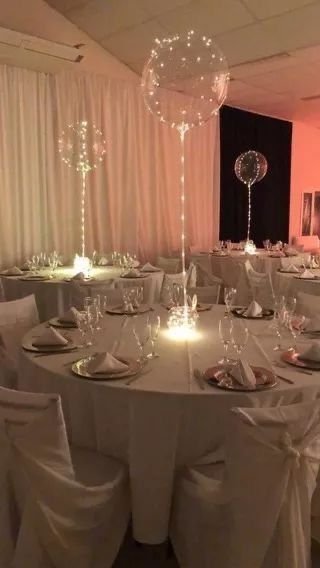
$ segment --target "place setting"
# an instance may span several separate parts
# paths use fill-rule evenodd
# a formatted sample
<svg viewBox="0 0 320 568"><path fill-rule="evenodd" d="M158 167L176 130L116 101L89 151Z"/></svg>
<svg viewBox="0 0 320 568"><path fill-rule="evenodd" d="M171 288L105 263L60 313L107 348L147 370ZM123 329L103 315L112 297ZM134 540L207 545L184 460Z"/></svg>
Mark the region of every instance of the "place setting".
<svg viewBox="0 0 320 568"><path fill-rule="evenodd" d="M274 315L274 310L272 309L262 307L257 301L253 300L247 307L235 307L231 309L231 313L236 317L240 318L256 320L271 320Z"/></svg>
<svg viewBox="0 0 320 568"><path fill-rule="evenodd" d="M122 289L122 303L115 305L107 305L105 308L105 312L111 315L123 315L132 316L146 313L154 310L151 306L143 303L143 297L144 291L143 286L135 286L131 287L126 287Z"/></svg>
<svg viewBox="0 0 320 568"><path fill-rule="evenodd" d="M62 333L50 326L51 327L45 327L39 331L39 335L34 336L23 340L22 347L25 351L33 352L40 355L64 353L77 350L78 346L70 336Z"/></svg>

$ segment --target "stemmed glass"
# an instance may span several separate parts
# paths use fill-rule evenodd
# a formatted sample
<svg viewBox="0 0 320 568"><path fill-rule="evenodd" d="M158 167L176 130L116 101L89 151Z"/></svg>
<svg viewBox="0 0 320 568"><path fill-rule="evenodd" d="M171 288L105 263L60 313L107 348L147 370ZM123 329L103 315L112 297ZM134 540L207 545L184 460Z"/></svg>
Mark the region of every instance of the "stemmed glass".
<svg viewBox="0 0 320 568"><path fill-rule="evenodd" d="M241 354L248 341L249 334L248 330L249 329L238 320L232 320L231 333L231 341L237 353L238 357L238 362L239 362Z"/></svg>
<svg viewBox="0 0 320 568"><path fill-rule="evenodd" d="M284 306L280 307L279 308L279 309L275 311L274 316L274 325L277 337L277 344L274 348L273 351L278 351L282 350L282 346L281 343L284 330L285 332L288 315L288 313Z"/></svg>
<svg viewBox="0 0 320 568"><path fill-rule="evenodd" d="M89 315L87 312L83 311L84 312L79 312L77 315L77 325L80 333L81 339L81 343L80 347L87 347L92 346L92 341L88 339L88 335L90 331L92 333L91 325L90 327Z"/></svg>
<svg viewBox="0 0 320 568"><path fill-rule="evenodd" d="M159 357L159 353L156 353L155 348L156 340L157 340L160 328L160 316L153 314L148 316L147 324L152 347L152 349L151 353L147 355L147 358L152 359Z"/></svg>
<svg viewBox="0 0 320 568"><path fill-rule="evenodd" d="M183 286L182 284L174 283L172 287L172 291L173 301L175 306L183 305L183 295L184 291Z"/></svg>
<svg viewBox="0 0 320 568"><path fill-rule="evenodd" d="M286 298L285 303L285 308L287 312L288 315L291 316L294 314L296 307L297 303L297 299L295 297L291 296L291 297Z"/></svg>
<svg viewBox="0 0 320 568"><path fill-rule="evenodd" d="M287 324L288 328L290 331L293 338L293 346L289 349L295 353L297 350L297 338L299 337L303 330L305 325L306 319L306 317L300 314L292 315L288 315L287 320Z"/></svg>
<svg viewBox="0 0 320 568"><path fill-rule="evenodd" d="M237 291L235 288L231 287L225 287L224 290L224 300L226 307L226 315L230 317L231 309L231 308L235 299Z"/></svg>
<svg viewBox="0 0 320 568"><path fill-rule="evenodd" d="M149 326L144 324L146 323L138 320L140 319L136 316L134 316L133 332L140 350L140 355L139 360L142 364L146 359L144 352L144 348L150 338L150 333Z"/></svg>
<svg viewBox="0 0 320 568"><path fill-rule="evenodd" d="M222 341L224 348L224 355L222 359L218 361L219 364L224 365L229 364L230 360L227 356L229 346L231 342L232 326L232 319L230 318L224 318L219 321L219 336L221 341Z"/></svg>

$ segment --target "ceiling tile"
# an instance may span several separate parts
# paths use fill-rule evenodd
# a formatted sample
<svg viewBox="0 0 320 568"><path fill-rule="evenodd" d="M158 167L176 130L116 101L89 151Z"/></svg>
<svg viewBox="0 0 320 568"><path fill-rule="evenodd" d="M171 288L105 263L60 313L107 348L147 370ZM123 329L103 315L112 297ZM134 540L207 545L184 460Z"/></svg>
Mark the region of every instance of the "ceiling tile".
<svg viewBox="0 0 320 568"><path fill-rule="evenodd" d="M89 3L90 0L47 0L47 3L57 10L61 12L61 13L65 13L69 10L75 8L81 7L88 3Z"/></svg>
<svg viewBox="0 0 320 568"><path fill-rule="evenodd" d="M149 57L150 53L154 46L154 41L157 37L161 38L167 35L166 31L160 24L153 20L152 20L143 24L111 36L102 41L101 44L114 55L123 61L128 61L137 60Z"/></svg>
<svg viewBox="0 0 320 568"><path fill-rule="evenodd" d="M279 42L284 50L292 50L318 44L320 39L319 25L320 17L320 2L316 3L283 15L262 22L261 24L267 32L274 37L275 41Z"/></svg>
<svg viewBox="0 0 320 568"><path fill-rule="evenodd" d="M157 16L175 8L183 6L189 4L192 0L138 0L140 6L152 17Z"/></svg>
<svg viewBox="0 0 320 568"><path fill-rule="evenodd" d="M89 3L78 9L73 9L68 12L68 18L71 20L95 39L100 40L110 35L128 27L134 26L141 23L149 18L148 14L140 7L137 0L109 0L91 0Z"/></svg>
<svg viewBox="0 0 320 568"><path fill-rule="evenodd" d="M224 0L223 3L219 0L212 1L210 0L194 0L189 4L161 15L156 19L172 33L180 33L192 29L214 35L251 23L253 19L249 13L241 3L237 0Z"/></svg>
<svg viewBox="0 0 320 568"><path fill-rule="evenodd" d="M244 4L250 9L257 18L262 19L268 18L274 16L302 7L306 5L314 3L315 0L267 0L263 1L259 0L243 0Z"/></svg>
<svg viewBox="0 0 320 568"><path fill-rule="evenodd" d="M285 53L284 54L272 56L263 60L255 61L246 64L233 66L230 68L231 76L239 79L262 74L270 72L276 70L299 65L300 60L292 54L293 55Z"/></svg>
<svg viewBox="0 0 320 568"><path fill-rule="evenodd" d="M246 78L245 81L248 84L263 88L279 93L289 93L293 96L299 98L312 95L320 92L320 73L311 65L302 64L291 68L286 68L256 76Z"/></svg>
<svg viewBox="0 0 320 568"><path fill-rule="evenodd" d="M263 29L261 24L252 24L252 25L220 35L215 39L227 58L230 66L246 62L260 58L270 56L275 54L281 52L279 44Z"/></svg>

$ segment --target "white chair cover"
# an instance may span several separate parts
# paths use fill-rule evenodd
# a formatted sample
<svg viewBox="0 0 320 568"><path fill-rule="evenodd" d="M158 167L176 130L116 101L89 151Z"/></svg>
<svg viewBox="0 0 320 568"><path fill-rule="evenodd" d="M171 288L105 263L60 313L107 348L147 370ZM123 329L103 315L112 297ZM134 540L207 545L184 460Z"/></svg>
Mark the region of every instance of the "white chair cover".
<svg viewBox="0 0 320 568"><path fill-rule="evenodd" d="M10 356L6 349L0 344L0 386L8 388L16 388L17 384L17 375L16 364Z"/></svg>
<svg viewBox="0 0 320 568"><path fill-rule="evenodd" d="M39 323L39 317L34 295L31 295L20 299L8 302L0 302L0 333L3 345L5 346L10 356L13 360L17 360L18 354L20 347L22 337L27 331Z"/></svg>
<svg viewBox="0 0 320 568"><path fill-rule="evenodd" d="M180 274L165 274L164 276L162 288L161 293L161 301L165 304L169 304L171 297L174 284L183 285L183 273L178 273Z"/></svg>
<svg viewBox="0 0 320 568"><path fill-rule="evenodd" d="M0 549L0 565L15 568L67 568L74 566L81 568L110 568L119 548L127 525L129 512L125 470L120 464L103 456L99 456L111 471L103 482L84 485L81 479L78 481L69 450L60 399L57 395L39 395L0 388L0 426L1 462L0 531L2 535ZM11 483L14 488L15 496L22 514L16 546L14 533L18 526L13 526L10 514L12 507ZM84 462L87 468L95 464L95 452L88 452L93 455L77 460Z"/></svg>
<svg viewBox="0 0 320 568"><path fill-rule="evenodd" d="M220 285L219 283L209 286L202 286L187 288L187 294L192 298L195 293L197 296L198 302L202 303L217 304L219 303L220 289Z"/></svg>
<svg viewBox="0 0 320 568"><path fill-rule="evenodd" d="M181 259L179 258L166 257L158 256L156 260L156 266L160 268L166 273L172 274L176 274L180 268L181 264Z"/></svg>
<svg viewBox="0 0 320 568"><path fill-rule="evenodd" d="M261 273L254 270L249 260L245 260L245 270L249 287L252 293L252 297L264 307L269 308L273 308L274 304L274 292L270 273Z"/></svg>
<svg viewBox="0 0 320 568"><path fill-rule="evenodd" d="M320 314L320 297L317 295L309 294L302 292L298 292L297 297L297 306L296 308L298 312L308 317L312 317L316 314Z"/></svg>
<svg viewBox="0 0 320 568"><path fill-rule="evenodd" d="M215 566L222 568L310 568L310 509L312 495L315 489L320 457L320 401L283 407L248 409L234 409L230 422L230 430L226 447L226 474L225 479L217 465L205 465L193 468L179 481L173 507L171 537L179 562L189 568L211 568Z"/></svg>

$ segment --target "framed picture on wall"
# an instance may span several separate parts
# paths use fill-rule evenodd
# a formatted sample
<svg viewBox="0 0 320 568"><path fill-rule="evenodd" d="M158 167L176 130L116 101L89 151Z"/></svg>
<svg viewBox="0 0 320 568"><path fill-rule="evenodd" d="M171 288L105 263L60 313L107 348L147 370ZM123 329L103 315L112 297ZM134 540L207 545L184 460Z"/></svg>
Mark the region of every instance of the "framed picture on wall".
<svg viewBox="0 0 320 568"><path fill-rule="evenodd" d="M320 237L320 191L315 191L313 195L313 208L312 225L312 229L313 235L318 235L316 236Z"/></svg>
<svg viewBox="0 0 320 568"><path fill-rule="evenodd" d="M304 194L303 192L302 210L301 233L302 236L306 236L311 235L312 210L312 200L313 202L312 196L313 198L312 192L305 192Z"/></svg>

